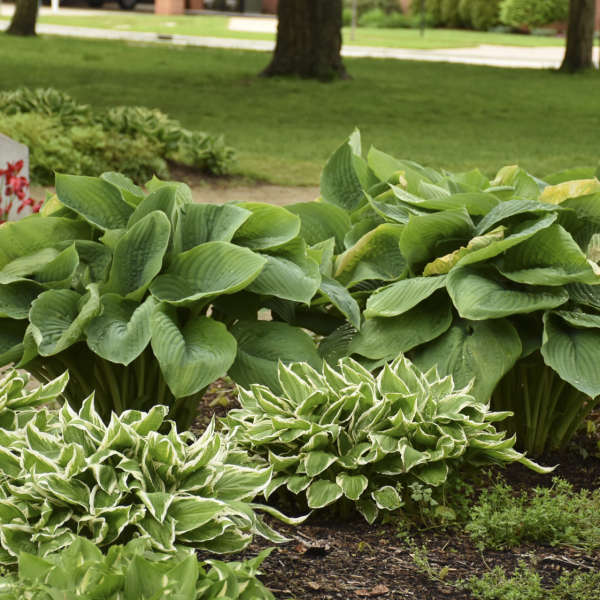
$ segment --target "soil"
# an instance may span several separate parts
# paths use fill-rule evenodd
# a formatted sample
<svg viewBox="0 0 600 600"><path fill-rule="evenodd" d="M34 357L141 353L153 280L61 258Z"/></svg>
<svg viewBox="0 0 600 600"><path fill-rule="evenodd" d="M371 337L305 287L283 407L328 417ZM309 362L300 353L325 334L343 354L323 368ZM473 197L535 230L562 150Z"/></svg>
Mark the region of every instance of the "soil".
<svg viewBox="0 0 600 600"><path fill-rule="evenodd" d="M535 568L546 586L553 585L564 571L596 572L600 570L600 555L587 555L574 547L552 547L529 545L505 551L479 551L466 533L459 528L446 531L434 530L427 531L411 530L409 538L394 521L369 525L362 519L347 521L329 520L316 513L300 526L290 527L272 521L273 526L291 540L276 547L262 565L261 581L272 590L278 600L363 600L370 597L379 600L466 600L473 597L455 584L459 580L482 575L497 565L503 567L508 574L512 574L520 561L535 561ZM600 486L600 459L597 455L599 435L581 434L565 454L545 457L544 464L558 464L553 475L538 475L516 463L501 471L503 478L518 491L551 485L553 476L557 475L572 483L575 489L594 489ZM209 391L201 407L197 428L202 429L214 413L221 416L237 404L232 383L221 379ZM241 559L253 557L261 550L273 544L258 538L240 555L229 559ZM414 559L425 548L430 569L418 567Z"/></svg>

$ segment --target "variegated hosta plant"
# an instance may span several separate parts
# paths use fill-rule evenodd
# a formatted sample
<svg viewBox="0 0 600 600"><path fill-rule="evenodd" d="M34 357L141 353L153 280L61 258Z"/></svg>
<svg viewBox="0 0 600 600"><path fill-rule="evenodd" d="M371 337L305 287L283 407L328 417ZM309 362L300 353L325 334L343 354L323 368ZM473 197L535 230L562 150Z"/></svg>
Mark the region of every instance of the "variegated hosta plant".
<svg viewBox="0 0 600 600"><path fill-rule="evenodd" d="M366 157L362 157L358 131L334 153L322 172L320 201L304 207L300 215L310 243L321 248L332 238L336 245L323 265L324 273L345 286L362 309L360 325L342 326L321 344L322 354L335 359L347 353L372 366L406 352L422 370L437 365L441 374L452 374L457 385L465 385L474 378L473 395L497 409L516 413L502 425L517 433L518 443L533 455L564 448L600 395L600 369L596 366L600 348L600 186L595 168L581 168L550 175L539 180L516 166L503 167L492 180L477 169L461 173L438 171L370 149ZM307 217L313 210L322 215L317 229Z"/></svg>
<svg viewBox="0 0 600 600"><path fill-rule="evenodd" d="M270 550L266 550L250 561L226 563L212 560L203 565L197 559L192 549L180 549L174 556L152 552L151 542L147 537L135 539L124 545L112 546L105 555L91 541L78 536L68 547L50 554L43 558L26 552L19 554L18 574L7 574L0 577L0 600L76 598L87 600L160 600L171 598L178 600L212 600L218 598L226 598L230 600L274 600L273 595L257 580L258 568ZM211 566L207 572L203 566Z"/></svg>
<svg viewBox="0 0 600 600"><path fill-rule="evenodd" d="M105 424L96 411L90 396L77 414L66 402L59 411L29 411L26 424L17 418L19 427L0 430L0 564L14 564L22 551L44 556L71 543L76 535L87 537L99 547L106 547L139 536L147 536L156 552L174 552L179 544L219 553L228 553L243 549L256 533L277 542L284 539L265 524L255 511L262 510L286 519L276 511L250 502L270 484L271 472L267 465L257 469L226 463L229 449L226 439L214 431L213 423L198 440L190 432L178 433L173 421L168 434L157 433L168 411L165 406L156 406L148 412L126 411Z"/></svg>
<svg viewBox="0 0 600 600"><path fill-rule="evenodd" d="M303 362L279 367L279 380L284 393L278 397L263 386L254 385L248 390L240 389L239 398L242 408L230 411L223 423L239 447L242 458L246 453L273 467L274 477L264 490L267 497L283 485L291 494L305 494L308 507L315 509L323 508L345 498L371 523L381 510L393 511L403 505L407 486L416 481L434 487L444 485L451 470L467 465L503 464L518 461L539 472L547 471L513 449L515 439L495 430L493 423L506 417L506 413L488 413L488 407L469 394L471 386L456 389L451 375L441 379L434 368L423 374L406 357L401 357L385 366L377 377L349 358L340 360L338 369L325 365L321 374Z"/></svg>
<svg viewBox="0 0 600 600"><path fill-rule="evenodd" d="M56 195L45 203L40 214L0 226L0 366L14 362L43 381L51 380L68 369L71 377L64 394L75 409L94 391L98 413L105 419L126 409L147 410L156 404L168 405L180 428L188 427L194 417L199 399L208 385L228 371L242 383L276 381L277 360L302 360L318 366L320 359L312 338L299 327L258 318L258 310L270 301L294 301L308 305L322 285L318 262L309 255L306 243L300 236L300 217L280 207L257 203L218 206L193 203L190 189L186 185L153 180L147 184L148 193L117 173L107 173L98 178L56 175ZM242 302L237 294L244 291L251 300Z"/></svg>

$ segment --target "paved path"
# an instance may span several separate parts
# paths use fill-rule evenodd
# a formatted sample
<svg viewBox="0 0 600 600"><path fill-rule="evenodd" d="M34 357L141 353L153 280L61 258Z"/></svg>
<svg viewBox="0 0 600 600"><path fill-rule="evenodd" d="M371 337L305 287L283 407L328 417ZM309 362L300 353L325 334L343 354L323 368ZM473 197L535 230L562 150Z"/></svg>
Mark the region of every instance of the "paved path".
<svg viewBox="0 0 600 600"><path fill-rule="evenodd" d="M546 69L559 67L565 50L561 47L527 47L488 45L466 48L423 50L345 45L342 50L342 55L348 57L363 57L406 60L458 63L501 67ZM109 29L86 28L58 25L38 24L37 29L38 33L73 37L161 43L179 45L272 52L275 42L269 41L178 35L170 35ZM232 17L230 27L236 30L255 31L260 28L273 30L275 20L237 17ZM8 21L0 21L0 31L8 26ZM598 62L600 49L596 47L593 51ZM8 7L3 7L2 14L7 14ZM69 14L66 9L61 9L61 14ZM81 9L70 13L82 14ZM49 9L42 9L43 15Z"/></svg>

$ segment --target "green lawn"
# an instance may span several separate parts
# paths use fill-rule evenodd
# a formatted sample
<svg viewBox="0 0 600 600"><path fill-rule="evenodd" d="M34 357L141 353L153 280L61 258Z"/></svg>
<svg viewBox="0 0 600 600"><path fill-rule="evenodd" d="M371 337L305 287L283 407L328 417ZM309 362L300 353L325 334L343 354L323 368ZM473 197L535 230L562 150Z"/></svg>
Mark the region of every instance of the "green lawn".
<svg viewBox="0 0 600 600"><path fill-rule="evenodd" d="M41 16L38 22L73 26L101 28L129 31L155 32L162 34L172 34L223 37L242 39L273 40L275 36L271 34L232 31L228 29L229 17L215 15L199 16L161 16L152 14L126 13L116 14L99 11L95 16L81 16ZM359 28L354 40L350 40L350 31L347 27L344 31L344 43L353 45L376 46L422 49L470 47L482 44L524 46L564 46L564 39L555 37L491 33L456 30L430 29L422 38L418 30L394 29Z"/></svg>
<svg viewBox="0 0 600 600"><path fill-rule="evenodd" d="M434 166L460 170L478 166L490 174L504 164L518 163L539 175L573 165L597 165L599 158L598 75L566 76L547 71L504 69L473 66L354 58L345 62L354 79L330 84L298 80L265 80L256 76L270 58L266 53L131 44L46 37L23 39L0 35L0 54L5 57L0 88L51 86L63 89L81 101L98 106L137 104L160 108L190 127L225 133L227 141L239 150L238 173L288 185L317 183L324 160L355 127L360 127L366 144L376 144L382 150Z"/></svg>

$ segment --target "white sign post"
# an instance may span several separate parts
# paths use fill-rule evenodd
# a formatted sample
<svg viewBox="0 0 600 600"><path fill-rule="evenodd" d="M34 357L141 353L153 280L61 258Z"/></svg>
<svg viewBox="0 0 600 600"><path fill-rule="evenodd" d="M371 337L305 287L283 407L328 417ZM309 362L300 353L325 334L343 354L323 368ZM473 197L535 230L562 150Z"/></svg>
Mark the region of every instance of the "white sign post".
<svg viewBox="0 0 600 600"><path fill-rule="evenodd" d="M17 176L24 177L29 181L29 151L26 145L21 144L0 133L0 171L5 170L9 163L13 164L23 160L23 165ZM15 220L31 213L31 208L27 207L20 213L16 212L20 202L13 196L13 205L7 217L11 220ZM6 186L6 176L0 176L0 206L4 207L6 202L11 201L5 196Z"/></svg>

